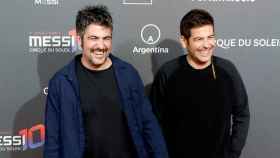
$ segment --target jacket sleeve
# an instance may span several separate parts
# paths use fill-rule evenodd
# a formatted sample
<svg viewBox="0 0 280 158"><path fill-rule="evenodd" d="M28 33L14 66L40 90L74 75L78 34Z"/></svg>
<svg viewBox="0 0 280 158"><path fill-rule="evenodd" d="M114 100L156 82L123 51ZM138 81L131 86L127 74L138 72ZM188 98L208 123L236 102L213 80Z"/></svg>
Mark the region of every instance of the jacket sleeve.
<svg viewBox="0 0 280 158"><path fill-rule="evenodd" d="M138 87L137 87L140 93L141 100L142 118L143 132L144 138L147 143L149 147L149 153L152 157L153 158L168 158L168 154L165 142L160 127L156 118L152 111L152 108L150 102L144 93L144 87L142 81L137 73L137 79Z"/></svg>
<svg viewBox="0 0 280 158"><path fill-rule="evenodd" d="M232 125L231 142L231 146L232 158L236 158L240 157L241 152L245 144L248 132L249 126L250 115L249 110L249 106L247 93L243 82L240 75L234 65L233 64L232 73L235 100L236 100L235 105L233 105L232 114Z"/></svg>
<svg viewBox="0 0 280 158"><path fill-rule="evenodd" d="M58 91L56 86L55 85L54 81L50 81L48 89L48 93L45 111L45 118L46 136L44 148L44 158L60 158L60 151L61 145L59 133L60 133L60 126L59 115L60 111L59 106Z"/></svg>

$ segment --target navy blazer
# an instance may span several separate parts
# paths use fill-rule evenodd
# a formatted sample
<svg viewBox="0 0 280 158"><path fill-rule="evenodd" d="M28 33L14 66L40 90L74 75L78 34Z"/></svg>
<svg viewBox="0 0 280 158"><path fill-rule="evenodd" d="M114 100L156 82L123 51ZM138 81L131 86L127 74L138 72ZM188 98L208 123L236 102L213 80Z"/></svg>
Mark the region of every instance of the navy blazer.
<svg viewBox="0 0 280 158"><path fill-rule="evenodd" d="M49 83L48 93L45 112L46 138L44 148L44 158L83 158L83 154L85 145L85 139L82 114L80 107L80 101L79 86L75 69L76 61L74 58L69 64L56 73ZM119 92L122 101L121 108L125 114L130 133L139 158L167 158L168 156L166 146L159 126L153 113L152 112L150 103L144 93L144 87L141 78L133 66L111 55L109 55L112 61Z"/></svg>

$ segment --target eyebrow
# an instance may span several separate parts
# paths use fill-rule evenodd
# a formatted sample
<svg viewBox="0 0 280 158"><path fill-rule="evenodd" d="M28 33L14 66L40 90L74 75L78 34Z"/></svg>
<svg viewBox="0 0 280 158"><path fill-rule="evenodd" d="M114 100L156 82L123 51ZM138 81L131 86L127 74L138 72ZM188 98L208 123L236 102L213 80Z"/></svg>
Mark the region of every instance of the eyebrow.
<svg viewBox="0 0 280 158"><path fill-rule="evenodd" d="M108 36L101 37L94 35L89 35L88 38L93 38L91 37L98 38L104 38L102 39L108 38L112 38L112 35L108 35Z"/></svg>
<svg viewBox="0 0 280 158"><path fill-rule="evenodd" d="M197 36L192 38L196 39L201 38L206 38L201 36ZM210 35L206 37L212 37L216 35L214 34Z"/></svg>

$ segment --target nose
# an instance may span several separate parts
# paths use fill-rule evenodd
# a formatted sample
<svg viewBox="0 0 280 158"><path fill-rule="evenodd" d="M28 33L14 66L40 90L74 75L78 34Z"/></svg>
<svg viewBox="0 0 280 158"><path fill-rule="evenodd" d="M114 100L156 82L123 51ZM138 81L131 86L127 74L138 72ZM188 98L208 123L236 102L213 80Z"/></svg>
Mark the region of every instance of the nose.
<svg viewBox="0 0 280 158"><path fill-rule="evenodd" d="M206 39L208 38L204 39L203 43L203 47L207 49L212 47L213 43L214 42L210 39Z"/></svg>
<svg viewBox="0 0 280 158"><path fill-rule="evenodd" d="M99 49L103 49L106 48L105 41L101 39L100 39L97 44L97 46Z"/></svg>

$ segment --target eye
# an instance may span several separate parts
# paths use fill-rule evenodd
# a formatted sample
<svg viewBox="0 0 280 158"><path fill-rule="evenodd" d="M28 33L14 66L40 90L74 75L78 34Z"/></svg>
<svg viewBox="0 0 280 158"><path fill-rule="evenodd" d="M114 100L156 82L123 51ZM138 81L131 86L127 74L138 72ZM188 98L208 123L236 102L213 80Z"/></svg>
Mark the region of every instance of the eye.
<svg viewBox="0 0 280 158"><path fill-rule="evenodd" d="M112 37L111 36L107 36L103 39L107 41L112 39Z"/></svg>
<svg viewBox="0 0 280 158"><path fill-rule="evenodd" d="M193 40L198 41L202 41L204 39L200 37L198 37Z"/></svg>
<svg viewBox="0 0 280 158"><path fill-rule="evenodd" d="M97 40L99 38L95 36L89 36L88 39L93 40Z"/></svg>

